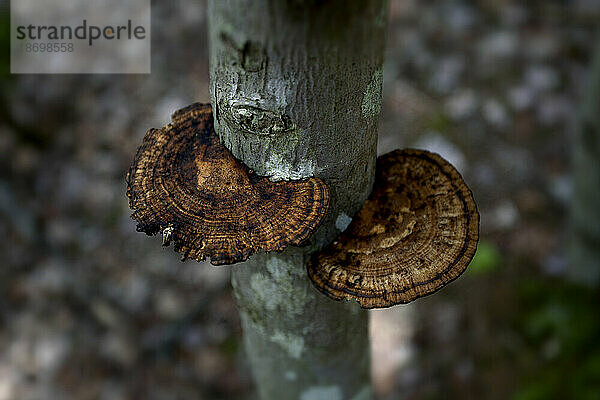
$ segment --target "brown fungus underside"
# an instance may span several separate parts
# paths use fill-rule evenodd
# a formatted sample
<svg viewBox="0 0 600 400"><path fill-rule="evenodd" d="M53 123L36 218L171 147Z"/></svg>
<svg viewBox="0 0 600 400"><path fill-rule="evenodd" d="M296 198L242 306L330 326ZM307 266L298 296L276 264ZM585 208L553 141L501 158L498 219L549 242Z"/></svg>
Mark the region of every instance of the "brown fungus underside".
<svg viewBox="0 0 600 400"><path fill-rule="evenodd" d="M408 302L437 291L462 273L475 254L479 233L479 215L471 191L453 166L437 154L418 150L396 150L378 158L375 182L373 192L349 225L337 240L321 251L314 254L308 264L308 273L316 288L335 300L356 300L364 308L380 308Z"/></svg>
<svg viewBox="0 0 600 400"><path fill-rule="evenodd" d="M133 218L138 222L137 230L152 235L162 232L164 246L174 242L174 249L182 254L182 259L191 258L199 261L209 257L213 265L231 264L243 261L258 250L279 251L290 245L301 245L320 224L327 212L329 204L329 191L324 182L317 178L295 181L272 182L255 174L233 156L220 141L214 130L211 105L197 103L175 112L172 117L173 122L160 129L151 129L146 134L127 175L127 194Z"/></svg>

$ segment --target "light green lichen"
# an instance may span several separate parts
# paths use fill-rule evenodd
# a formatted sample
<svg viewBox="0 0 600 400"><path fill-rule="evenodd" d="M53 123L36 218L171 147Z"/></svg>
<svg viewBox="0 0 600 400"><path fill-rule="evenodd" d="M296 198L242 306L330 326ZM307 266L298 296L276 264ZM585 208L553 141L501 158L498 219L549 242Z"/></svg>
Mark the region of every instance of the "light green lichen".
<svg viewBox="0 0 600 400"><path fill-rule="evenodd" d="M290 370L285 372L284 376L286 380L293 381L297 380L297 373L294 371Z"/></svg>
<svg viewBox="0 0 600 400"><path fill-rule="evenodd" d="M292 180L296 180L316 176L320 171L312 155L306 153L299 162L297 159L297 154L304 146L302 142L303 131L297 127L283 135L273 138L269 144L269 157L265 163L266 174L271 181Z"/></svg>
<svg viewBox="0 0 600 400"><path fill-rule="evenodd" d="M282 154L272 153L266 163L268 174L271 181L294 180L302 179L315 176L317 168L315 162L309 159L298 162L294 168L290 168L290 163L286 162Z"/></svg>
<svg viewBox="0 0 600 400"><path fill-rule="evenodd" d="M250 280L250 284L255 297L260 303L264 304L267 311L283 310L289 315L301 315L307 300L307 295L302 285L298 285L293 276L291 271L286 267L286 262L275 257L270 257L267 262L267 269L268 275L262 272L254 273Z"/></svg>
<svg viewBox="0 0 600 400"><path fill-rule="evenodd" d="M273 255L269 256L271 257L267 257L266 264L266 268L276 282L281 282L285 281L289 282L291 278L291 274L301 276L303 277L304 271L298 271L289 268L289 261L279 258Z"/></svg>
<svg viewBox="0 0 600 400"><path fill-rule="evenodd" d="M279 330L276 330L273 335L270 336L271 341L275 342L280 346L288 353L290 357L297 359L300 358L304 349L304 340L302 337L283 332Z"/></svg>
<svg viewBox="0 0 600 400"><path fill-rule="evenodd" d="M371 386L364 386L356 395L351 398L351 400L371 400L373 397Z"/></svg>
<svg viewBox="0 0 600 400"><path fill-rule="evenodd" d="M341 231L345 231L349 224L351 223L352 219L351 217L344 213L341 213L337 218L335 224L336 228Z"/></svg>
<svg viewBox="0 0 600 400"><path fill-rule="evenodd" d="M367 120L376 119L381 111L382 96L383 72L383 68L381 65L374 73L370 81L365 90L361 106L362 114L363 118Z"/></svg>
<svg viewBox="0 0 600 400"><path fill-rule="evenodd" d="M300 397L300 400L343 400L343 393L339 386L313 386L303 391Z"/></svg>
<svg viewBox="0 0 600 400"><path fill-rule="evenodd" d="M385 28L387 24L387 15L388 5L386 1L386 5L382 7L381 8L379 12L374 21L376 25L385 29Z"/></svg>
<svg viewBox="0 0 600 400"><path fill-rule="evenodd" d="M250 282L251 287L254 293L256 293L257 298L260 298L265 307L269 311L273 311L277 308L279 301L278 297L279 293L275 285L273 285L271 281L261 273L257 273L252 275Z"/></svg>

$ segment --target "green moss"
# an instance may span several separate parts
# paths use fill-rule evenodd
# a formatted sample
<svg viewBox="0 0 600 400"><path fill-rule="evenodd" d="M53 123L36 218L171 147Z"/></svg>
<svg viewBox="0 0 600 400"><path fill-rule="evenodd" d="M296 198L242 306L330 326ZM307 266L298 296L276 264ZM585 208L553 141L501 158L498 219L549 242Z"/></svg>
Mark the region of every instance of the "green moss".
<svg viewBox="0 0 600 400"><path fill-rule="evenodd" d="M598 290L560 281L537 279L524 282L519 289L521 306L518 321L518 329L528 344L526 353L521 355L519 365L523 379L522 385L512 398L516 400L559 399L600 399L600 344L597 339L600 335L600 321L597 308Z"/></svg>
<svg viewBox="0 0 600 400"><path fill-rule="evenodd" d="M502 261L501 256L495 244L489 241L482 240L479 244L475 255L468 267L467 272L473 274L484 274L492 272L498 269Z"/></svg>
<svg viewBox="0 0 600 400"><path fill-rule="evenodd" d="M220 345L219 347L222 353L229 357L234 357L238 353L240 345L240 340L236 337L229 337L223 341Z"/></svg>
<svg viewBox="0 0 600 400"><path fill-rule="evenodd" d="M441 112L432 115L426 125L427 128L433 130L440 132L444 132L448 131L452 127L452 123L448 116Z"/></svg>

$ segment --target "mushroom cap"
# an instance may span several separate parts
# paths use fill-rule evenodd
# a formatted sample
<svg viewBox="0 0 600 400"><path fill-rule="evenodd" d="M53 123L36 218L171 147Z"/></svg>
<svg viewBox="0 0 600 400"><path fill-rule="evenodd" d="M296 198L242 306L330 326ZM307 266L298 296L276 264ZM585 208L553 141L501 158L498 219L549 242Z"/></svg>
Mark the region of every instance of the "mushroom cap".
<svg viewBox="0 0 600 400"><path fill-rule="evenodd" d="M146 134L127 175L129 206L134 212L130 216L138 222L137 230L152 235L162 232L164 246L174 241L174 249L182 254L182 259L191 258L200 261L210 257L212 265L232 264L243 261L258 250L279 251L290 245L301 245L320 224L327 212L329 204L329 190L323 181L317 178L294 181L271 182L268 178L258 176L232 155L220 141L214 130L211 105L195 103L172 114L172 123L160 129L150 129Z"/></svg>
<svg viewBox="0 0 600 400"><path fill-rule="evenodd" d="M345 230L336 241L311 257L307 267L309 276L319 290L335 300L354 299L364 308L380 308L408 302L437 291L462 273L475 254L479 233L479 215L471 192L456 169L439 155L422 150L397 150L377 158L375 186L370 196Z"/></svg>

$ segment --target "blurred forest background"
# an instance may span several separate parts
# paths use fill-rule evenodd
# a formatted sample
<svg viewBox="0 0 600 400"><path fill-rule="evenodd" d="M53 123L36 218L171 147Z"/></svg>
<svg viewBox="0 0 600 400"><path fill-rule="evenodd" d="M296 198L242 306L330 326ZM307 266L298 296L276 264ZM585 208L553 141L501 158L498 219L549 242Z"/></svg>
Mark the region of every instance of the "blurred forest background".
<svg viewBox="0 0 600 400"><path fill-rule="evenodd" d="M473 190L481 212L481 240L476 258L462 278L440 292L406 306L371 312L374 387L379 399L600 399L600 292L592 277L573 281L567 248L572 187L571 154L600 24L600 0L520 1L391 0L379 145L380 154L402 146L436 150L458 167ZM147 128L164 126L173 111L195 101L209 101L205 1L195 0L152 2L152 73L148 75L9 75L9 16L6 1L1 5L0 191L0 400L31 399L115 400L126 399L254 399L252 383L241 346L241 331L229 284L230 267L216 268L190 261L181 264L171 248L161 248L159 239L136 233L125 195L125 174Z"/></svg>

